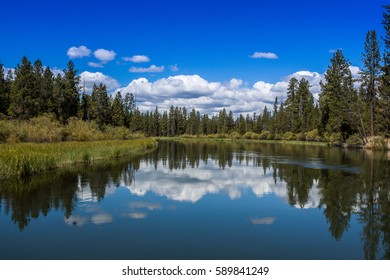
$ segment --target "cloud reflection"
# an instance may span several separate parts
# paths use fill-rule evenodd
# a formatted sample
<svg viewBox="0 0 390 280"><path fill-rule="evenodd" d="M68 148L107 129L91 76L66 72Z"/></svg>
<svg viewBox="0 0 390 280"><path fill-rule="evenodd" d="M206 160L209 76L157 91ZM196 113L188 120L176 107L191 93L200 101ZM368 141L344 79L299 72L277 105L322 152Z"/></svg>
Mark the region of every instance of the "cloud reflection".
<svg viewBox="0 0 390 280"><path fill-rule="evenodd" d="M141 212L132 212L134 213L129 213L128 216L133 219L143 219L147 217L147 213Z"/></svg>
<svg viewBox="0 0 390 280"><path fill-rule="evenodd" d="M219 169L217 162L209 161L207 165L203 162L200 163L198 168L175 169L170 170L159 163L159 168L156 169L144 162L141 162L141 166L136 175L136 184L126 188L133 194L139 196L144 196L147 192L152 192L160 196L163 196L175 201L195 203L208 194L226 194L232 199L239 199L248 188L258 197L273 194L288 202L287 186L285 181L279 180L275 180L272 169L268 172L264 173L257 167L234 164L229 169ZM307 202L303 208L316 208L320 203L320 194L317 188L318 181L314 181ZM135 203L129 208L143 208L158 207L155 205ZM297 204L296 207L302 207Z"/></svg>
<svg viewBox="0 0 390 280"><path fill-rule="evenodd" d="M113 219L112 215L111 215L107 213L100 213L92 216L91 219L92 223L93 223L97 225L103 224L110 223L114 220Z"/></svg>
<svg viewBox="0 0 390 280"><path fill-rule="evenodd" d="M274 224L274 223L276 219L275 217L266 217L264 218L251 218L250 220L253 225L269 225Z"/></svg>

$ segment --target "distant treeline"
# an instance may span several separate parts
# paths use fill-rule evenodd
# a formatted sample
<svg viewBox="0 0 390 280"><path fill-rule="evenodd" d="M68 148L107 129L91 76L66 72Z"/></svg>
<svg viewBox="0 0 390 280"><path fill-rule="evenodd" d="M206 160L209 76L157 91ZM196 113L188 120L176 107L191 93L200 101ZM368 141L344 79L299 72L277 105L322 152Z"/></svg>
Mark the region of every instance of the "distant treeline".
<svg viewBox="0 0 390 280"><path fill-rule="evenodd" d="M276 99L272 109L266 107L261 111L252 114L235 116L224 109L216 115L201 114L193 109L189 111L184 107L170 107L169 111L159 112L157 105L154 111L141 112L136 106L134 94L117 92L115 96L108 95L106 86L102 84L94 85L91 96L82 91L81 83L73 62L69 61L63 75L55 75L49 67L44 68L40 59L31 64L27 57L23 57L21 64L17 65L14 72L10 71L5 75L3 66L0 62L0 118L19 121L28 120L48 113L61 124L66 125L70 119L77 118L82 121L95 123L102 132L108 127L126 127L130 133L138 132L150 136L208 135L217 133L222 137L239 138L301 140L342 142L349 141L358 144L365 144L369 136L379 135L387 138L390 134L390 4L385 9L382 20L386 35L382 38L384 45L384 53L380 53L380 44L375 30L368 31L362 55L364 66L357 80L353 78L350 68L351 64L344 56L341 50L336 51L332 57L324 79L321 83L321 92L316 103L311 92L309 82L305 79L298 80L293 77L289 82L286 101L280 102ZM358 82L360 88L355 88Z"/></svg>

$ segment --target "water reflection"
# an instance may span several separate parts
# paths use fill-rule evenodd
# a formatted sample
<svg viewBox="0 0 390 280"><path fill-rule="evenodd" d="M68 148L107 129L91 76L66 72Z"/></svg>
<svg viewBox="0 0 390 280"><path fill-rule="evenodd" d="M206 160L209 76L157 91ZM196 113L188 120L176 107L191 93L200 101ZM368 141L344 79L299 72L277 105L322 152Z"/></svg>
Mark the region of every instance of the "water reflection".
<svg viewBox="0 0 390 280"><path fill-rule="evenodd" d="M63 213L65 225L83 227L89 224L101 226L112 223L117 219L125 218L141 221L153 216L153 212L166 210L173 211L178 207L175 203L198 203L207 197L218 194L227 196L232 200L240 200L251 192L259 198L273 195L295 208L302 209L319 208L327 222L329 231L334 240L341 240L343 236L351 227L351 219L355 216L361 227L361 239L365 259L390 258L390 162L386 155L313 146L247 143L222 143L182 142L160 141L158 151L127 161L106 164L95 168L77 168L49 175L44 178L36 177L28 181L9 182L0 186L0 213L5 213L23 232L32 221L48 215L53 211ZM115 194L119 189L128 191L127 195L140 199L128 201L103 210L99 203ZM275 226L279 220L276 216L248 216L248 222L255 226ZM168 208L155 201L148 201L147 196L152 193L173 202Z"/></svg>

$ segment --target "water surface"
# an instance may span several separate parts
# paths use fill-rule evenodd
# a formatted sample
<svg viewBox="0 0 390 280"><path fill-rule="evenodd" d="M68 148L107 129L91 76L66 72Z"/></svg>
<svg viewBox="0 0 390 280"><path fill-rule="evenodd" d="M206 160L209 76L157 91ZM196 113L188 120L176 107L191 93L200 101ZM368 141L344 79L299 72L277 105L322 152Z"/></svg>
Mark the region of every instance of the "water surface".
<svg viewBox="0 0 390 280"><path fill-rule="evenodd" d="M44 177L37 177L21 182L3 183L0 187L0 259L390 259L390 163L387 154L367 152L359 150L344 150L326 147L283 144L160 141L157 151L129 160L123 159L117 162L109 162L97 167L81 167L54 173Z"/></svg>

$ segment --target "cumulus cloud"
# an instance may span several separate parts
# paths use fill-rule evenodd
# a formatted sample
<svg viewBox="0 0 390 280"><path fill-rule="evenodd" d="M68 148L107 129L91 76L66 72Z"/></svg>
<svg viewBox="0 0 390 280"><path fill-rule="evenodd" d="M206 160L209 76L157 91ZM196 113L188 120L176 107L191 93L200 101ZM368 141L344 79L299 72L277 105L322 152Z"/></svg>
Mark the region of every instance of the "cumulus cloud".
<svg viewBox="0 0 390 280"><path fill-rule="evenodd" d="M164 71L165 67L164 66L160 66L152 65L151 66L146 68L142 67L134 67L134 66L129 69L130 72L135 73L159 73Z"/></svg>
<svg viewBox="0 0 390 280"><path fill-rule="evenodd" d="M82 46L78 47L72 46L74 47L69 48L67 52L68 57L72 59L75 58L79 58L86 57L90 56L91 52L92 51L85 46Z"/></svg>
<svg viewBox="0 0 390 280"><path fill-rule="evenodd" d="M93 85L103 83L107 88L107 92L111 92L117 89L120 85L118 81L100 72L93 72L85 71L80 74L80 82L83 86L85 82L85 89L86 93L90 94L92 91Z"/></svg>
<svg viewBox="0 0 390 280"><path fill-rule="evenodd" d="M104 67L102 63L90 62L88 62L88 66L96 68L103 68Z"/></svg>
<svg viewBox="0 0 390 280"><path fill-rule="evenodd" d="M249 57L251 58L258 59L262 58L267 59L278 59L278 57L275 53L267 52L255 52Z"/></svg>
<svg viewBox="0 0 390 280"><path fill-rule="evenodd" d="M103 62L106 62L111 61L115 59L116 53L113 51L111 50L99 49L95 51L94 52L94 56L99 60Z"/></svg>
<svg viewBox="0 0 390 280"><path fill-rule="evenodd" d="M177 64L173 65L170 65L169 68L172 72L176 72L180 70L179 69L177 65Z"/></svg>
<svg viewBox="0 0 390 280"><path fill-rule="evenodd" d="M202 113L215 114L224 108L236 114L251 114L254 112L260 113L266 105L271 110L276 96L279 101L285 100L289 79L295 77L299 80L303 78L307 79L311 86L311 90L315 97L319 95L322 75L316 72L300 71L288 76L276 83L268 83L263 81L259 81L248 87L241 79L234 78L226 83L208 81L198 75L178 75L160 79L152 82L144 78L134 80L126 87L118 89L122 92L131 92L137 94L137 106L142 110L154 110L157 104L161 110L168 110L171 105L182 107L184 106L190 109L194 108Z"/></svg>
<svg viewBox="0 0 390 280"><path fill-rule="evenodd" d="M148 56L144 55L135 55L131 57L122 57L122 60L131 62L136 63L145 63L150 61L150 58Z"/></svg>

